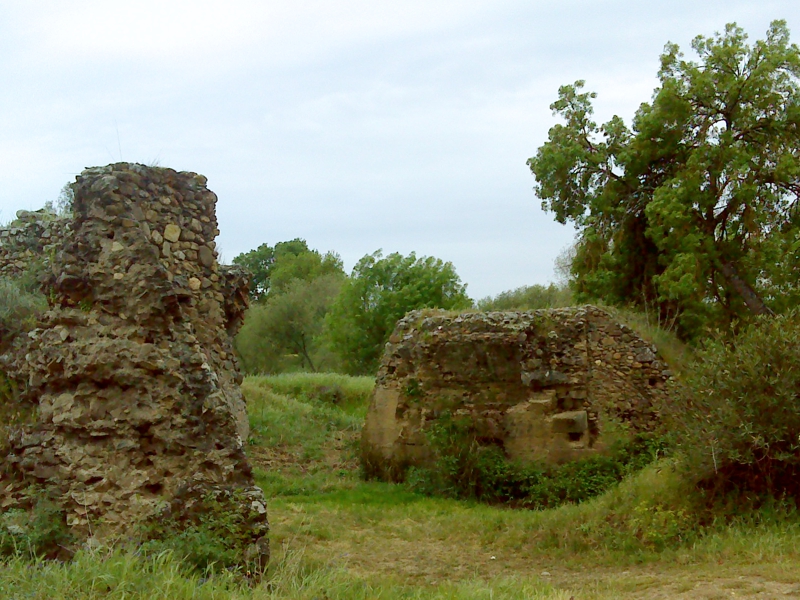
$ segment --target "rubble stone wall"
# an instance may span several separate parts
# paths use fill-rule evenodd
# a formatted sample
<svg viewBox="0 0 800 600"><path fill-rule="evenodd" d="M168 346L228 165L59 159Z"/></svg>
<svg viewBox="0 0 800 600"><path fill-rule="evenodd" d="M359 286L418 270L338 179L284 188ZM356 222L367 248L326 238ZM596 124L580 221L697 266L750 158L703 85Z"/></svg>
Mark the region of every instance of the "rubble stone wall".
<svg viewBox="0 0 800 600"><path fill-rule="evenodd" d="M71 218L59 216L45 209L37 211L17 211L15 220L6 227L0 229L0 276L16 277L27 271L33 263L39 261L47 263L71 233Z"/></svg>
<svg viewBox="0 0 800 600"><path fill-rule="evenodd" d="M45 288L52 306L33 331L18 337L0 358L0 367L18 386L20 403L36 407L34 424L12 429L0 479L0 509L24 507L26 490L33 484L55 493L66 513L68 526L79 535L120 535L145 520L187 515L209 495L228 498L251 525L251 555L268 556L266 505L261 490L256 487L242 446L248 435L247 417L232 341L247 305L247 276L241 269L218 265L214 239L218 234L215 212L216 197L202 175L126 163L84 170L75 183L74 213L58 244L40 242L52 239L55 228L43 229L30 218L23 229L0 237L0 273L24 268L24 262L41 250L48 250ZM31 255L20 253L20 239L29 241Z"/></svg>
<svg viewBox="0 0 800 600"><path fill-rule="evenodd" d="M635 431L650 431L658 421L657 406L668 398L665 385L671 374L653 346L639 337L626 325L616 322L607 311L591 306L522 312L465 313L456 316L419 311L411 313L398 323L385 350L362 435L363 462L370 475L400 480L408 466L425 464L431 455L426 432L432 423L444 418L466 422L479 443L499 445L510 459L559 463L595 454L606 446L605 424L615 420Z"/></svg>

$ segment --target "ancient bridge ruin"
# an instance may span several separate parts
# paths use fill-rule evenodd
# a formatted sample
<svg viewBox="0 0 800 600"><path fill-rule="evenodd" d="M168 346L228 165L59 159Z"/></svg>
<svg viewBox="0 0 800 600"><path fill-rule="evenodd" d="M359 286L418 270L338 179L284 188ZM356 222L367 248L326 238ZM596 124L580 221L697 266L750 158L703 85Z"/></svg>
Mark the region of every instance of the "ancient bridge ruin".
<svg viewBox="0 0 800 600"><path fill-rule="evenodd" d="M43 283L50 307L30 331L0 342L0 374L5 373L17 392L2 413L16 416L5 423L0 450L0 512L20 515L31 509L33 489L54 499L64 511L67 528L79 538L133 536L140 524L167 519L190 525L209 498L237 516L248 533L243 558L263 562L269 555L266 503L262 491L256 486L242 446L248 435L248 423L232 341L247 305L247 274L218 263L214 240L218 233L215 211L216 197L200 174L122 163L86 170L76 179L73 217L61 219L45 212L21 212L13 226L0 232L0 274L17 275L38 262L44 269Z"/></svg>
<svg viewBox="0 0 800 600"><path fill-rule="evenodd" d="M399 322L386 347L362 435L363 462L369 475L395 480L402 479L408 466L422 466L432 457L426 433L441 418L464 421L479 443L501 446L510 460L562 463L602 452L608 441L607 423L614 421L636 431L648 431L656 425L658 404L668 398L665 385L672 374L653 346L599 307L586 306L526 312L465 313L457 315L427 311L412 312Z"/></svg>

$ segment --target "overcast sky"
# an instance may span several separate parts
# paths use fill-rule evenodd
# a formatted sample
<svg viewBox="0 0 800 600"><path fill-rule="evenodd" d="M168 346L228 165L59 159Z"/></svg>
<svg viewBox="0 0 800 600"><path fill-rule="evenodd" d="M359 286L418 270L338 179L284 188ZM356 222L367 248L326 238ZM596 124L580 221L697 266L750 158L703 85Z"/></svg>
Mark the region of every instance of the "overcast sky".
<svg viewBox="0 0 800 600"><path fill-rule="evenodd" d="M203 173L219 198L220 248L226 261L259 245L302 237L315 249L338 251L349 271L359 258L376 250L434 256L452 262L475 299L520 286L553 281L553 261L573 240L573 228L559 225L541 210L526 161L544 141L555 120L549 108L559 86L583 78L598 95L595 107L598 122L618 113L627 122L656 85L659 54L667 41L677 42L688 54L694 35L710 35L734 20L755 39L763 37L771 19L786 19L796 41L800 41L800 0L593 0L487 0L378 2L374 0L276 1L0 0L0 223L10 220L18 209L38 209L84 168L123 160Z"/></svg>

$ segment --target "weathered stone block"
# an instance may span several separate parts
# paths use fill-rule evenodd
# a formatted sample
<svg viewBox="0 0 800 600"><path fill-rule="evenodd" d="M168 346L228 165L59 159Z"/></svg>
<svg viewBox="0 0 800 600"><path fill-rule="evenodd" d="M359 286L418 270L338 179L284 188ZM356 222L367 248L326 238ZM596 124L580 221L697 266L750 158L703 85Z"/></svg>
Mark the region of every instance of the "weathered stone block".
<svg viewBox="0 0 800 600"><path fill-rule="evenodd" d="M555 433L582 433L588 431L588 416L586 411L568 411L552 415L551 419L552 431Z"/></svg>

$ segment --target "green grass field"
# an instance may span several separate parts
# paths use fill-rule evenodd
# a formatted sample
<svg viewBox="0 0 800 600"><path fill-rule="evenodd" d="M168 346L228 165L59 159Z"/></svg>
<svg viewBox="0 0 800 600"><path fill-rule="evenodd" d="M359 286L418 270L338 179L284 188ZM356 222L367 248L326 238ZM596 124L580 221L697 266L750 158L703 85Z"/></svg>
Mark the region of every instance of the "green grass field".
<svg viewBox="0 0 800 600"><path fill-rule="evenodd" d="M0 598L19 599L83 598L142 599L249 599L270 598L319 600L350 599L455 599L800 598L800 518L776 508L721 523L693 510L693 490L686 490L672 462L664 459L592 501L545 511L518 510L419 495L400 485L361 481L357 457L358 439L372 380L339 375L292 375L246 378L243 388L250 407L252 435L247 444L258 482L269 498L273 560L261 583L250 587L234 574L194 575L169 552L146 558L120 547L81 551L72 563L35 562L22 558L8 559L0 570Z"/></svg>

